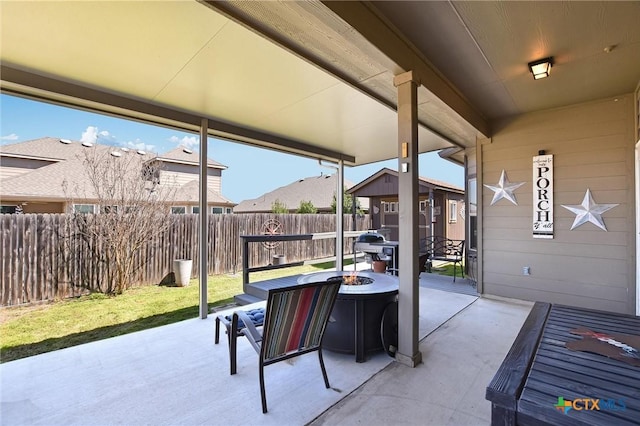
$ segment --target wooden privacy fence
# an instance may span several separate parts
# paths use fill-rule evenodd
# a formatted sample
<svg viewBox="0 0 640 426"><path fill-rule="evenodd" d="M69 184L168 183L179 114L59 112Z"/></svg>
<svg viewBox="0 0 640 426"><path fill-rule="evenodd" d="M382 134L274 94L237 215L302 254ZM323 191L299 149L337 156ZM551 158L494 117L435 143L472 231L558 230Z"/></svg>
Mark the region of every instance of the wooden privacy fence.
<svg viewBox="0 0 640 426"><path fill-rule="evenodd" d="M88 293L105 291L105 277L113 273L113 265L97 259L106 257L91 251L86 241L79 236L72 215L56 214L0 214L0 287L1 307L72 297ZM209 216L207 239L208 247L208 274L235 273L242 270L242 245L239 235L284 234L307 234L336 231L335 215L312 214L232 214ZM155 284L171 279L174 259L193 259L192 276L198 275L198 263L199 231L198 215L189 214L173 216L174 221L168 231L152 237L140 251L134 254L136 269L130 281L132 285ZM335 239L283 242L279 244L255 244L252 250L252 264L256 266L270 264L274 256L285 256L291 262L335 256ZM355 229L366 230L369 223L369 216L357 217ZM344 230L354 229L351 215L344 215ZM345 238L344 253L352 253L352 238Z"/></svg>

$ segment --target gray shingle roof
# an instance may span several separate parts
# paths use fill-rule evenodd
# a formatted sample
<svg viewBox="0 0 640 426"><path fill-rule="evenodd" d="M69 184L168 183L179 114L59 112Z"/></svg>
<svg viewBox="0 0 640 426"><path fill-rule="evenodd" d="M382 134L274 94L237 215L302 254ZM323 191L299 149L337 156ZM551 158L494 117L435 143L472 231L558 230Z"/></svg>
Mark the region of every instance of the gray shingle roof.
<svg viewBox="0 0 640 426"><path fill-rule="evenodd" d="M336 192L337 184L337 177L335 173L331 175L326 175L314 176L300 179L288 185L278 188L255 199L247 200L241 202L234 208L234 212L238 213L259 212L271 212L273 203L277 200L285 204L290 211L295 211L299 206L301 201L310 201L320 211L330 211L333 197ZM346 188L353 186L353 184L345 179L344 183Z"/></svg>
<svg viewBox="0 0 640 426"><path fill-rule="evenodd" d="M385 167L381 169L367 178L349 188L347 192L349 193L353 193L370 184L385 175L398 176L398 172L394 170ZM464 188L458 187L450 183L434 179L419 176L418 178L420 183L436 189L447 190L453 192L464 193Z"/></svg>
<svg viewBox="0 0 640 426"><path fill-rule="evenodd" d="M0 157L13 157L48 160L45 166L11 177L0 180L0 198L15 198L34 199L51 201L56 200L65 200L72 194L86 194L87 199L93 198L86 180L85 167L83 163L87 150L92 150L99 155L109 155L109 152L116 151L124 155L133 156L141 164L156 157L156 153L142 153L135 150L98 144L91 146L83 146L78 140L63 144L59 138L46 137L14 144L0 146ZM194 181L184 185L176 191L176 203L184 202L189 203L198 201L198 176L195 175ZM231 201L214 191L209 190L208 202L234 205ZM184 153L181 146L164 155L164 158L179 162L181 157L177 151ZM210 159L210 167L225 168L227 167ZM69 190L65 192L65 182ZM196 153L196 164L198 157Z"/></svg>
<svg viewBox="0 0 640 426"><path fill-rule="evenodd" d="M158 160L194 164L198 165L199 161L199 155L198 151L192 150L183 146L179 146L179 147L158 156ZM209 158L208 158L207 165L211 168L216 168L225 169L228 167Z"/></svg>
<svg viewBox="0 0 640 426"><path fill-rule="evenodd" d="M89 187L86 182L86 175L84 163L85 154L89 152L99 155L107 155L111 151L119 151L123 154L136 156L141 163L154 157L152 154L138 154L134 151L125 152L115 147L97 144L90 146L85 146L78 142L63 143L57 138L48 137L15 144L0 146L0 156L23 156L32 159L40 158L53 160L56 162L10 178L0 181L0 197L20 197L53 200L63 200L69 197L69 192L87 194L91 198ZM65 193L65 181L69 191Z"/></svg>
<svg viewBox="0 0 640 426"><path fill-rule="evenodd" d="M80 155L86 150L95 147L106 147L103 145L83 146L81 142L49 137L45 137L28 141L0 146L0 154L4 155L8 154L11 155L26 156L30 158L37 158L61 161L74 159ZM60 141L67 141L70 143L64 143Z"/></svg>
<svg viewBox="0 0 640 426"><path fill-rule="evenodd" d="M199 202L199 182L195 180L179 187L176 191L175 198L181 202L185 202L190 204ZM210 204L214 203L220 205L235 206L233 202L214 190L208 188L207 197L207 203Z"/></svg>

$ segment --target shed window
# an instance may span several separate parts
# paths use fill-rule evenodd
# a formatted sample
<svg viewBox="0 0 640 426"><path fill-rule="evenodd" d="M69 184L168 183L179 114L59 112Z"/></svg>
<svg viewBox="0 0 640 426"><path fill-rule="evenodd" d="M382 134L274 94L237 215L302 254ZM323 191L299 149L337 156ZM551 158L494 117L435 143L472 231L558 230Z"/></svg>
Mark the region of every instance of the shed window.
<svg viewBox="0 0 640 426"><path fill-rule="evenodd" d="M453 200L449 200L449 223L457 223L457 216L458 212L457 205L457 201Z"/></svg>
<svg viewBox="0 0 640 426"><path fill-rule="evenodd" d="M171 207L171 213L174 214L185 214L186 212L186 207L184 206L175 206Z"/></svg>

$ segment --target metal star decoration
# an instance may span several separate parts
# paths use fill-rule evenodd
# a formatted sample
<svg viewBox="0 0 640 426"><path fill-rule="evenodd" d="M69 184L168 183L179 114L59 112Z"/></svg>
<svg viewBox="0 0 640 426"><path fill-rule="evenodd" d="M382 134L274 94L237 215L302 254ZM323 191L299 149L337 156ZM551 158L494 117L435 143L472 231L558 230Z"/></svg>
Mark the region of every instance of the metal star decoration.
<svg viewBox="0 0 640 426"><path fill-rule="evenodd" d="M593 199L589 188L587 189L581 205L561 205L565 208L576 214L571 230L576 228L585 223L590 222L605 231L607 230L601 215L605 212L619 205L620 204L596 204Z"/></svg>
<svg viewBox="0 0 640 426"><path fill-rule="evenodd" d="M509 182L507 176L506 171L502 170L501 176L497 185L492 185L484 184L484 186L494 191L494 196L490 204L493 205L500 200L504 198L510 201L517 206L517 201L515 196L513 193L516 189L525 184L525 182L515 183Z"/></svg>

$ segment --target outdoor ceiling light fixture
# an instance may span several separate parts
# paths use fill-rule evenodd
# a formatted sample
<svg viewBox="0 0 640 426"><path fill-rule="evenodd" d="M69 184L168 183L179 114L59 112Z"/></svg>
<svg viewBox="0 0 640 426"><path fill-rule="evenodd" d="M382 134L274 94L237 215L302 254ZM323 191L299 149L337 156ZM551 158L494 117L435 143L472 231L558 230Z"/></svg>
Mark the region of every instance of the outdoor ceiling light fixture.
<svg viewBox="0 0 640 426"><path fill-rule="evenodd" d="M535 80L544 78L549 76L551 68L553 64L553 57L550 57L538 60L528 63L528 66Z"/></svg>

